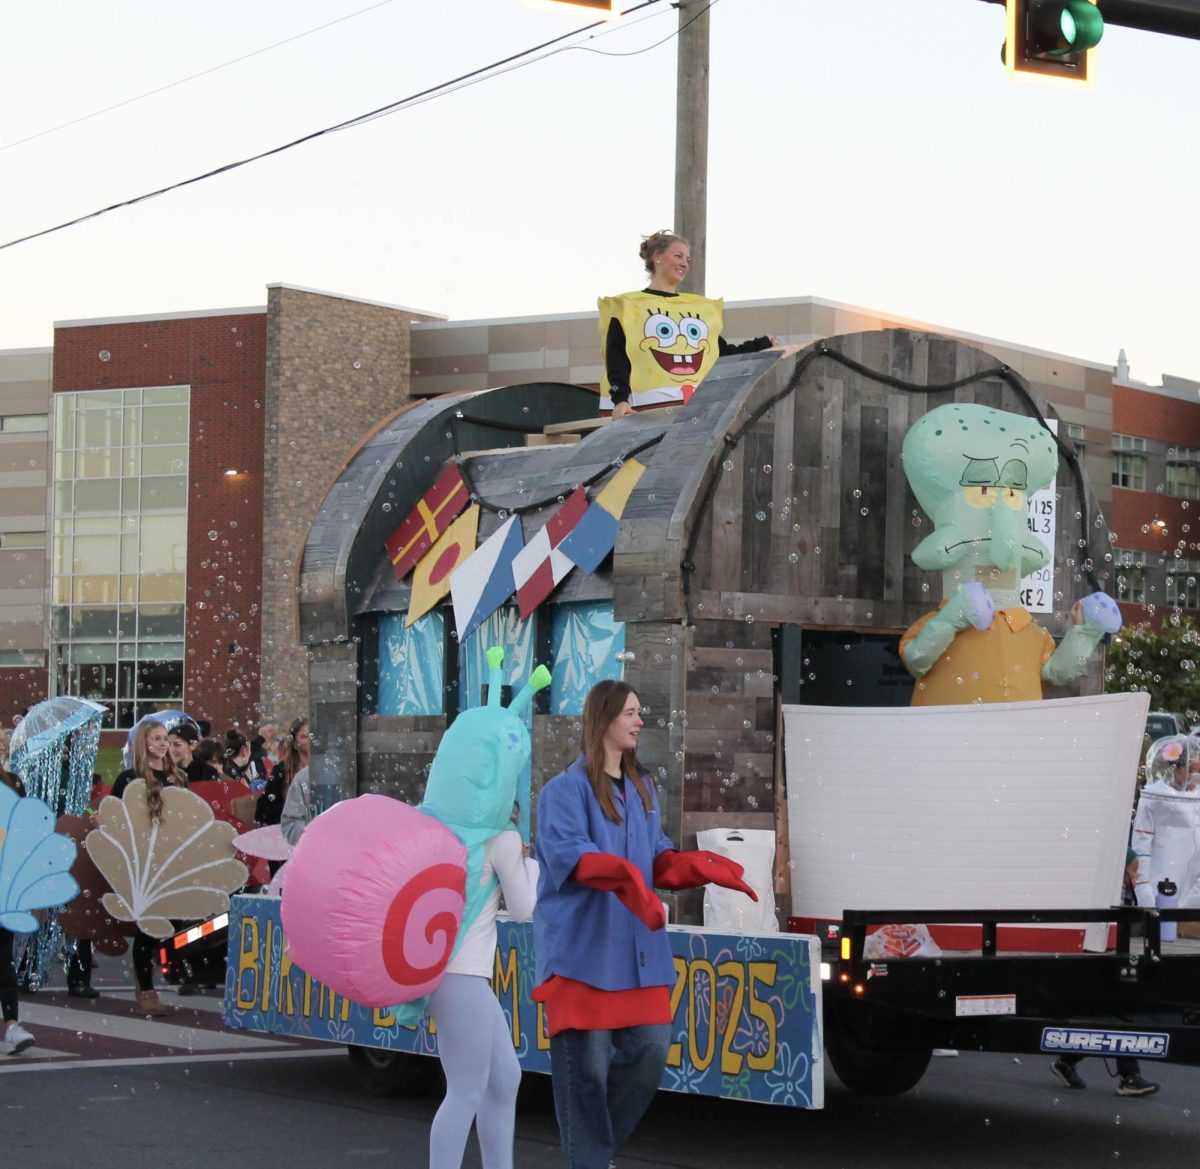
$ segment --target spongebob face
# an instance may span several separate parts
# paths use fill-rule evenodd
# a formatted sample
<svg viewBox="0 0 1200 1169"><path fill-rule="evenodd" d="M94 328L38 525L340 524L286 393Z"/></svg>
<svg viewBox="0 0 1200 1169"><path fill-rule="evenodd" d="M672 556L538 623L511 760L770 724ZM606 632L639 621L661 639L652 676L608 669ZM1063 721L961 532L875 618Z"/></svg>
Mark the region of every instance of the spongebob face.
<svg viewBox="0 0 1200 1169"><path fill-rule="evenodd" d="M946 588L974 579L988 587L1015 588L1020 578L1049 562L1050 550L1027 529L1026 496L1050 484L1057 466L1057 449L1052 435L1037 420L979 405L953 403L935 408L912 425L904 440L902 456L905 472L919 504L934 522L935 530L913 550L913 562L923 569L944 571Z"/></svg>
<svg viewBox="0 0 1200 1169"><path fill-rule="evenodd" d="M674 315L669 311L648 311L642 338L638 344L639 349L651 356L665 377L676 383L695 383L702 375L702 367L711 346L708 324L697 315L690 313Z"/></svg>
<svg viewBox="0 0 1200 1169"><path fill-rule="evenodd" d="M628 379L634 406L686 400L717 362L723 319L723 301L689 293L667 296L643 290L598 300L601 343L608 345L611 322L620 324L629 365ZM607 367L601 383L602 405L609 392Z"/></svg>

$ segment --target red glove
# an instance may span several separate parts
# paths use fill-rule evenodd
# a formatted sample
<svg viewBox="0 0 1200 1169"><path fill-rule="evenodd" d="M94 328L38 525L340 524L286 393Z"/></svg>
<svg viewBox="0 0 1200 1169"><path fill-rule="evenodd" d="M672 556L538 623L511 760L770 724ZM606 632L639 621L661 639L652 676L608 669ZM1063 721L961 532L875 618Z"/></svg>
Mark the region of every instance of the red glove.
<svg viewBox="0 0 1200 1169"><path fill-rule="evenodd" d="M657 857L654 864L653 875L656 887L667 889L691 888L711 883L743 892L757 902L758 898L754 890L741 879L744 872L743 866L727 858L706 850L686 851L668 850Z"/></svg>
<svg viewBox="0 0 1200 1169"><path fill-rule="evenodd" d="M646 884L639 869L627 860L608 853L594 852L584 854L570 875L573 879L590 888L613 893L624 906L652 930L662 929L666 923L666 911L662 902Z"/></svg>

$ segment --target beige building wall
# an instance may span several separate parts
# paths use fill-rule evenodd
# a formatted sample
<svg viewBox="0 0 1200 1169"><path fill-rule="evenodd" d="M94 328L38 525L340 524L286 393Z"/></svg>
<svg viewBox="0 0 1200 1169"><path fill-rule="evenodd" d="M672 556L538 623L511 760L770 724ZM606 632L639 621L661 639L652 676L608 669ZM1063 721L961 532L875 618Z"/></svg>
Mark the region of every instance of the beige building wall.
<svg viewBox="0 0 1200 1169"><path fill-rule="evenodd" d="M45 665L46 593L48 574L48 478L50 454L52 348L4 351L0 356L0 669Z"/></svg>
<svg viewBox="0 0 1200 1169"><path fill-rule="evenodd" d="M1084 467L1103 508L1110 503L1112 368L873 310L812 297L726 303L723 334L733 342L760 335L776 335L784 344L808 344L818 339L850 333L891 328L913 328L946 335L977 346L1018 372L1044 393L1064 422L1084 427ZM412 394L417 396L538 381L558 381L597 386L601 377L601 349L597 312L532 317L416 324L412 332Z"/></svg>
<svg viewBox="0 0 1200 1169"><path fill-rule="evenodd" d="M285 725L309 710L307 651L298 644L298 572L304 544L317 511L348 456L380 419L409 401L410 330L413 322L433 320L432 314L281 284L268 286L262 602L262 720Z"/></svg>

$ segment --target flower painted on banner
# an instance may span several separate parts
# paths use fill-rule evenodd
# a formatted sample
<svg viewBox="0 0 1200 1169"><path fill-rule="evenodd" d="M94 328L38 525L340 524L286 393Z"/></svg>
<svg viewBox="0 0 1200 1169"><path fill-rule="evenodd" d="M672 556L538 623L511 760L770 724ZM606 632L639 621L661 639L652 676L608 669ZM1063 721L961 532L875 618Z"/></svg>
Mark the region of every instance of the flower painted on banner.
<svg viewBox="0 0 1200 1169"><path fill-rule="evenodd" d="M762 939L751 935L744 935L737 941L737 952L746 961L756 960L762 957L766 951L766 946Z"/></svg>
<svg viewBox="0 0 1200 1169"><path fill-rule="evenodd" d="M666 1086L669 1090L694 1094L701 1094L704 1088L705 1072L699 1070L689 1062L685 1062L678 1068L667 1067L665 1071L668 1082Z"/></svg>
<svg viewBox="0 0 1200 1169"><path fill-rule="evenodd" d="M770 1103L802 1107L811 1107L810 1057L802 1049L793 1053L788 1042L781 1042L778 1049L778 1058L774 1069L764 1074L764 1082L771 1093Z"/></svg>
<svg viewBox="0 0 1200 1169"><path fill-rule="evenodd" d="M744 1063L741 1071L737 1076L722 1075L722 1096L733 1099L751 1099L751 1073L748 1065Z"/></svg>

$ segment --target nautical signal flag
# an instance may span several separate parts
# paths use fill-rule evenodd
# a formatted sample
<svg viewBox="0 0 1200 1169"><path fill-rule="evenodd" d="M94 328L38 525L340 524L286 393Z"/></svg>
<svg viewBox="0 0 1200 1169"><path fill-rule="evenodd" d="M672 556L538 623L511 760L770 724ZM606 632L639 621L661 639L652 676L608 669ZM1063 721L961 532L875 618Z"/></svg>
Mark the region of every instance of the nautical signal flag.
<svg viewBox="0 0 1200 1169"><path fill-rule="evenodd" d="M469 493L456 464L451 463L441 473L434 484L386 542L387 552L394 566L397 579L401 581L469 503Z"/></svg>
<svg viewBox="0 0 1200 1169"><path fill-rule="evenodd" d="M419 563L413 576L406 626L410 626L439 602L450 590L452 573L467 561L475 550L480 509L478 505L473 505L445 529Z"/></svg>
<svg viewBox="0 0 1200 1169"><path fill-rule="evenodd" d="M513 561L523 546L522 531L518 516L514 514L475 551L454 573L450 584L459 643L463 643L472 631L503 604L515 591Z"/></svg>
<svg viewBox="0 0 1200 1169"><path fill-rule="evenodd" d="M567 499L563 505L525 545L514 559L513 568L517 599L522 620L526 620L573 568L575 564L558 550L558 546L577 524L587 511L588 502L585 490L578 487Z"/></svg>
<svg viewBox="0 0 1200 1169"><path fill-rule="evenodd" d="M557 551L586 572L593 573L614 547L620 519L632 490L646 469L636 458L630 458L625 460L617 472L597 495L582 517L558 545Z"/></svg>

